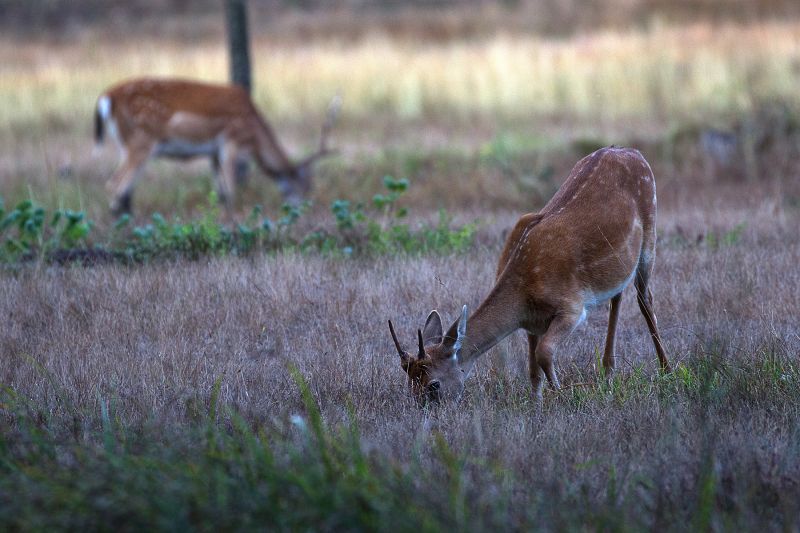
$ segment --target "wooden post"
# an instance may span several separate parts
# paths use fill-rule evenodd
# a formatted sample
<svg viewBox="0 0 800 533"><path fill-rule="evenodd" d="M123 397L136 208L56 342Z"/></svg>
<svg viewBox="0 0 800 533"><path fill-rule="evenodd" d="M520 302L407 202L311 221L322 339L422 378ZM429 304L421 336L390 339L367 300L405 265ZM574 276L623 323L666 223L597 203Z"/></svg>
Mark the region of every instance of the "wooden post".
<svg viewBox="0 0 800 533"><path fill-rule="evenodd" d="M232 83L242 86L251 93L251 72L247 18L247 0L225 0L225 7L226 25L228 36L230 64L230 78Z"/></svg>

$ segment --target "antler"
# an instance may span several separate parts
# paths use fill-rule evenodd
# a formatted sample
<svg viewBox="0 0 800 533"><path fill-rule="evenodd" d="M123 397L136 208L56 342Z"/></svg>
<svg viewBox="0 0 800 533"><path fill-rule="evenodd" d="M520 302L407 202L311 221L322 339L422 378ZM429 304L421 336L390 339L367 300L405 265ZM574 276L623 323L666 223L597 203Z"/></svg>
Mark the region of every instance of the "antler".
<svg viewBox="0 0 800 533"><path fill-rule="evenodd" d="M397 350L401 358L405 357L406 355L404 351L401 347L394 330L391 320L389 320L388 323L391 335Z"/></svg>
<svg viewBox="0 0 800 533"><path fill-rule="evenodd" d="M421 359L425 358L426 354L425 350L424 349L423 339L421 329L418 329L418 339L419 349L418 358Z"/></svg>
<svg viewBox="0 0 800 533"><path fill-rule="evenodd" d="M315 152L305 158L298 166L310 165L319 158L329 155L336 151L329 148L327 144L329 134L336 122L341 105L341 98L338 94L331 99L325 119L322 125L320 138L319 149Z"/></svg>
<svg viewBox="0 0 800 533"><path fill-rule="evenodd" d="M321 128L320 145L318 152L321 155L331 152L327 145L328 136L336 121L341 107L341 97L337 94L332 99L329 105L325 120Z"/></svg>

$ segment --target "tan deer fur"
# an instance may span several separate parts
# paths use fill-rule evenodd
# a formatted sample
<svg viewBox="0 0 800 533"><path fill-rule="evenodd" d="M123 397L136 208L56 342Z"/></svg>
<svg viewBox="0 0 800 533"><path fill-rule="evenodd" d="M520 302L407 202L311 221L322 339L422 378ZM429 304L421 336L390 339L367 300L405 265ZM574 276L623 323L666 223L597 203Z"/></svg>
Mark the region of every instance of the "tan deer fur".
<svg viewBox="0 0 800 533"><path fill-rule="evenodd" d="M599 150L581 159L552 199L539 212L523 215L510 233L500 257L495 285L468 320L465 305L460 318L444 333L438 311L432 311L418 337L418 349L415 355L402 349L390 321L391 333L414 394L421 399L437 399L458 396L477 357L517 330L522 329L528 333L530 379L535 396L541 402L544 376L555 390L560 388L553 361L558 346L585 318L589 308L610 300L609 323L602 364L608 376L614 370L614 339L622 292L633 280L639 306L647 324L662 370L670 371L653 310L653 296L648 286L655 259L656 235L656 186L651 168L642 155L635 149L608 147Z"/></svg>
<svg viewBox="0 0 800 533"><path fill-rule="evenodd" d="M237 160L250 155L265 174L274 178L287 201L296 201L306 195L311 187L313 162L330 152L325 143L337 109L333 104L323 128L319 151L297 163L290 161L268 123L261 115L244 89L234 85L219 85L186 80L143 78L123 82L109 89L98 98L95 116L96 140L101 143L106 130L117 142L121 152L121 163L106 186L112 198L111 207L114 212L129 211L133 188L146 162L153 157L184 159L200 156L212 157L220 199L228 203L232 199Z"/></svg>

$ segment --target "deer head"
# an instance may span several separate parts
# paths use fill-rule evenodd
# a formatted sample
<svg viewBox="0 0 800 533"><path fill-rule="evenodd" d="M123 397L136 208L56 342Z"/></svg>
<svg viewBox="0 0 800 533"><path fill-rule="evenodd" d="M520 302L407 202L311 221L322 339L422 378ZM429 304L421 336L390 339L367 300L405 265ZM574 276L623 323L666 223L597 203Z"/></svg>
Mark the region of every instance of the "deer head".
<svg viewBox="0 0 800 533"><path fill-rule="evenodd" d="M431 311L427 318L424 328L417 331L417 354L412 354L401 347L391 321L389 321L389 329L400 358L401 367L406 371L412 394L421 404L443 400L457 398L463 390L466 373L459 360L460 351L466 337L467 307L465 304L460 317L445 334L443 330L441 317L436 310Z"/></svg>

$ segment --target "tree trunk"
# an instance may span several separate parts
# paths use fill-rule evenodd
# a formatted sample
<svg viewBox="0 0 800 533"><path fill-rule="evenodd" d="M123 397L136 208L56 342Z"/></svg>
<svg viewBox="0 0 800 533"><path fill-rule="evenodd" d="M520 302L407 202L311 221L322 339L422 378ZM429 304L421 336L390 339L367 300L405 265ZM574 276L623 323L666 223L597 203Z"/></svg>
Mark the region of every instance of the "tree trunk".
<svg viewBox="0 0 800 533"><path fill-rule="evenodd" d="M225 0L225 12L229 46L230 66L230 77L232 83L242 86L249 92L251 91L251 73L247 19L247 9L246 0Z"/></svg>

